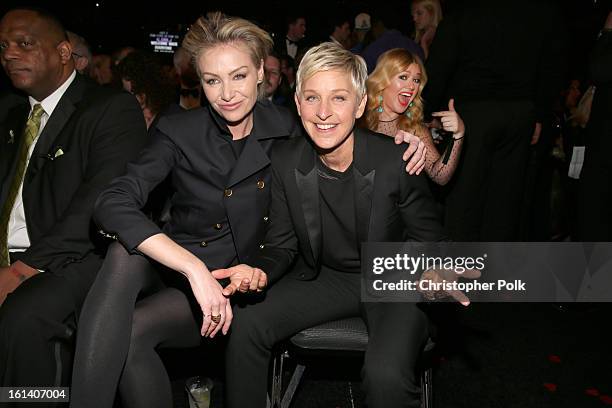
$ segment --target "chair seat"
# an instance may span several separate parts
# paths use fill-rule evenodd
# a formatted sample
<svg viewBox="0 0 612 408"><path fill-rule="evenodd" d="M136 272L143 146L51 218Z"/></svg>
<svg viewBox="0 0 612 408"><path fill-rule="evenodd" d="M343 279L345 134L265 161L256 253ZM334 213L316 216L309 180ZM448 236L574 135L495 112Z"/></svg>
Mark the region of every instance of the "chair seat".
<svg viewBox="0 0 612 408"><path fill-rule="evenodd" d="M366 325L361 317L352 317L328 322L305 329L291 337L290 342L293 346L308 350L323 350L338 351L365 352L368 342L368 334ZM435 343L432 338L428 338L427 342L424 348L424 353L429 353L435 347Z"/></svg>
<svg viewBox="0 0 612 408"><path fill-rule="evenodd" d="M363 352L366 350L368 342L368 334L366 326L361 317L352 317L328 322L308 328L294 335L290 340L293 345L302 349L313 350L348 351Z"/></svg>
<svg viewBox="0 0 612 408"><path fill-rule="evenodd" d="M294 351L318 354L322 352L357 352L362 353L366 351L368 343L368 334L366 325L361 317L353 317L328 322L305 329L291 337L288 343ZM283 389L282 383L284 359L289 357L289 351L286 347L274 356L272 375L272 385L267 408L288 408L291 402L305 370L303 363L298 362L289 383L286 388L284 395L280 393ZM432 374L431 367L420 367L423 371L421 379L422 389L422 406L426 408L432 408ZM422 360L429 360L435 344L429 337L422 353Z"/></svg>

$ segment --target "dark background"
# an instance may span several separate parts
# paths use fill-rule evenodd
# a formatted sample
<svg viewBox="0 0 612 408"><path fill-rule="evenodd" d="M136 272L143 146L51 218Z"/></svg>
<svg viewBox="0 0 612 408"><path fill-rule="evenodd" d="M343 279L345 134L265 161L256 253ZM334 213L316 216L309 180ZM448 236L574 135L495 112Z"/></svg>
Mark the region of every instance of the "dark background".
<svg viewBox="0 0 612 408"><path fill-rule="evenodd" d="M120 47L128 45L149 50L148 34L163 31L184 35L188 26L200 16L209 11L219 10L231 15L236 15L253 20L269 31L285 36L285 16L294 12L303 13L307 19L307 41L314 41L328 37L325 32L327 18L335 12L346 13L352 19L360 12L375 13L377 7L392 8L405 17L405 34L410 35L413 28L410 10L410 0L377 0L364 1L336 0L216 0L196 1L176 0L159 4L151 0L90 0L77 2L55 1L35 1L1 0L0 5L0 14L13 7L22 6L42 7L56 14L68 29L82 35L91 45L93 53L110 53ZM569 73L575 77L583 77L589 50L604 22L612 0L555 0L563 9L566 19L570 42L567 46ZM463 0L442 0L444 12L448 13L461 6ZM4 73L0 73L0 86L7 86L7 81ZM170 55L165 55L167 62L171 63ZM520 30L521 24L518 20L516 29Z"/></svg>
<svg viewBox="0 0 612 408"><path fill-rule="evenodd" d="M148 33L163 30L182 32L199 16L209 11L220 10L228 14L241 16L255 21L267 29L284 34L284 16L294 11L304 12L307 17L307 37L314 38L323 35L326 17L336 10L353 16L362 11L373 13L378 6L396 9L398 14L406 15L406 32L412 31L412 23L409 0L397 1L303 0L297 0L292 2L279 0L227 0L191 1L177 0L160 4L152 1L134 0L90 0L79 2L51 1L28 1L2 0L0 7L2 14L11 7L26 5L43 7L53 12L63 21L67 28L84 36L91 44L94 52L112 52L115 48L125 45L145 47ZM556 0L565 11L572 40L579 48L590 45L604 21L609 0ZM443 7L447 13L456 7L461 7L462 0L442 0ZM521 23L517 22L517 31Z"/></svg>

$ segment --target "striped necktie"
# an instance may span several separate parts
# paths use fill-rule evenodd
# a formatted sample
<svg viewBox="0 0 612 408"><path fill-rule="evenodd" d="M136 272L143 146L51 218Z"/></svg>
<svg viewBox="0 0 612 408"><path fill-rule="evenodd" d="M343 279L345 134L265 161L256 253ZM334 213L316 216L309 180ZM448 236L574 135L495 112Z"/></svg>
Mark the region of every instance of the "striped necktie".
<svg viewBox="0 0 612 408"><path fill-rule="evenodd" d="M39 131L42 116L45 112L41 104L34 104L31 114L26 124L23 135L23 142L18 152L17 163L13 179L9 188L6 201L2 204L2 208L0 214L0 267L9 266L8 241L8 227L10 216L23 180L28 160L28 152Z"/></svg>

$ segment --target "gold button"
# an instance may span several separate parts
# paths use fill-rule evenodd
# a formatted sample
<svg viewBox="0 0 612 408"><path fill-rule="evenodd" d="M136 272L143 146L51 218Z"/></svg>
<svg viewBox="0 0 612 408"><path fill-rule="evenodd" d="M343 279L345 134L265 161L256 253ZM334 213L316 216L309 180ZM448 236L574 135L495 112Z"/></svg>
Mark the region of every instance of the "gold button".
<svg viewBox="0 0 612 408"><path fill-rule="evenodd" d="M208 245L209 244L205 241L202 241L200 244L201 247L207 247Z"/></svg>
<svg viewBox="0 0 612 408"><path fill-rule="evenodd" d="M224 192L225 197L231 197L233 193L232 189L225 189Z"/></svg>
<svg viewBox="0 0 612 408"><path fill-rule="evenodd" d="M263 189L265 186L265 182L263 180L259 180L257 183L257 188L259 189Z"/></svg>
<svg viewBox="0 0 612 408"><path fill-rule="evenodd" d="M264 216L263 219L264 222L268 222L269 218L268 216Z"/></svg>
<svg viewBox="0 0 612 408"><path fill-rule="evenodd" d="M261 244L259 245L260 249L264 249L265 245L263 244Z"/></svg>
<svg viewBox="0 0 612 408"><path fill-rule="evenodd" d="M215 228L213 229L220 230L222 228L222 224L218 223L213 226Z"/></svg>

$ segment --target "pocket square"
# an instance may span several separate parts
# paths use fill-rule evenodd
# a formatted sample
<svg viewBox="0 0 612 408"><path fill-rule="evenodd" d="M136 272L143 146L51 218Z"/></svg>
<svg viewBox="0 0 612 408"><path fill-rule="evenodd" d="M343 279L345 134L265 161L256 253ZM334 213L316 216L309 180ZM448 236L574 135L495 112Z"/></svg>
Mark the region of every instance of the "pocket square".
<svg viewBox="0 0 612 408"><path fill-rule="evenodd" d="M11 130L9 130L9 135L8 144L13 144L14 142L14 132L11 128Z"/></svg>
<svg viewBox="0 0 612 408"><path fill-rule="evenodd" d="M55 159L63 155L64 153L64 152L61 147L58 147L58 148L55 152L53 156L54 160Z"/></svg>

